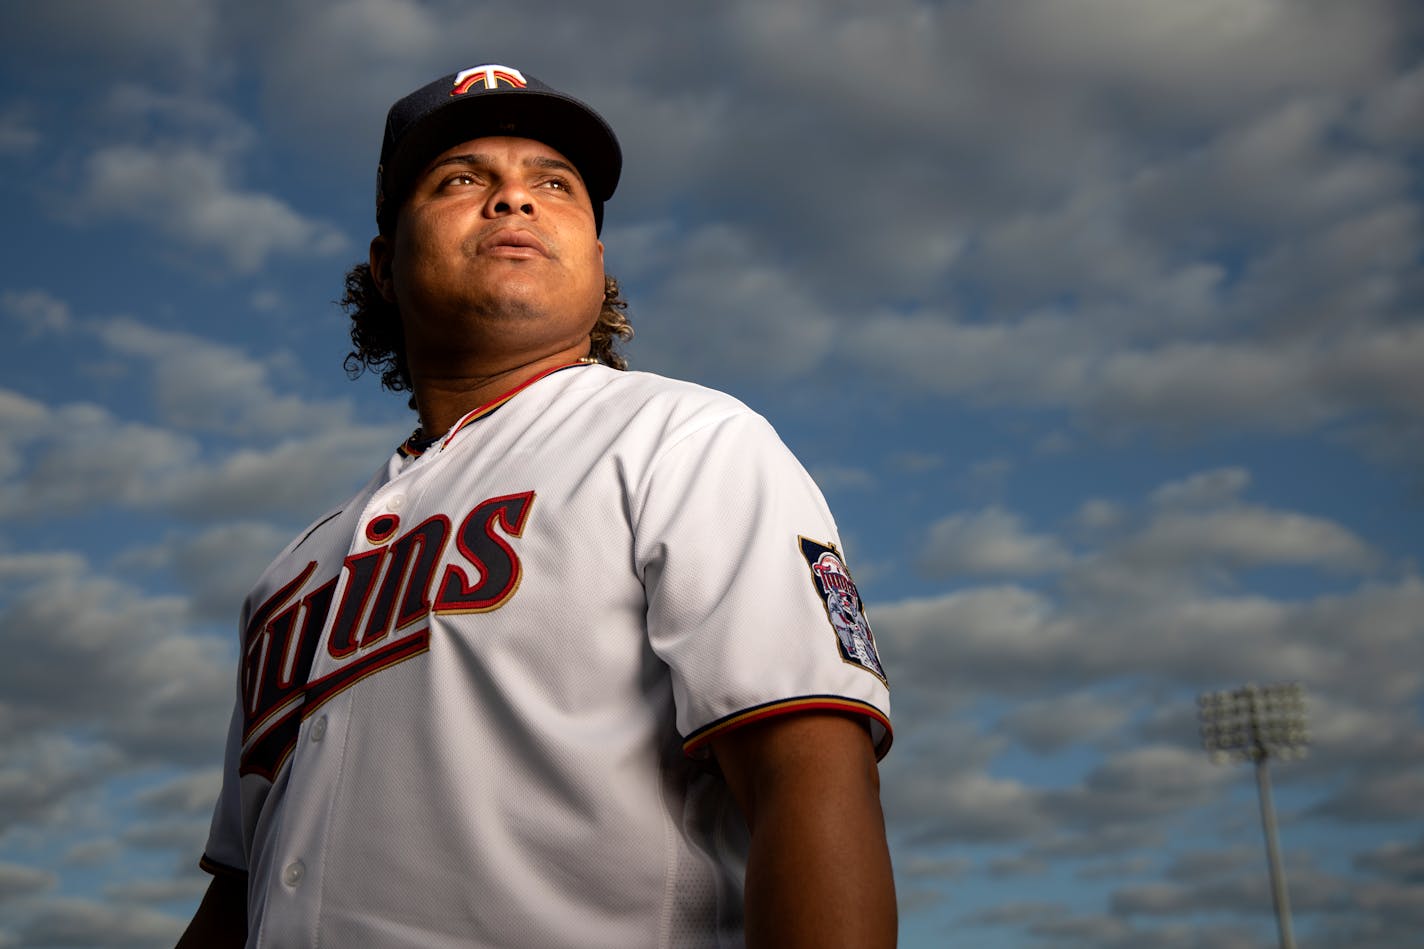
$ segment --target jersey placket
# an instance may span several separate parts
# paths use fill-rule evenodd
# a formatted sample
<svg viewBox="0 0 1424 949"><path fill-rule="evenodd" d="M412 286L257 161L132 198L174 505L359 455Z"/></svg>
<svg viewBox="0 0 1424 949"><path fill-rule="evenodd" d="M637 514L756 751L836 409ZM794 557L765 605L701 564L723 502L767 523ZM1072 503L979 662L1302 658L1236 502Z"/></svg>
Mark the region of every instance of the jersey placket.
<svg viewBox="0 0 1424 949"><path fill-rule="evenodd" d="M258 946L320 945L325 870L336 820L337 790L344 780L347 743L353 721L355 694L349 686L306 710L289 766L274 871L269 879L266 912L258 939ZM414 483L434 463L433 452L394 464L390 479L371 494L354 526L345 557L366 554L382 545L368 536L366 527L378 518L403 515ZM333 657L331 646L340 612L335 605L342 602L353 579L352 570L343 569L308 677L309 685L333 673L354 656ZM358 628L371 604L363 603Z"/></svg>

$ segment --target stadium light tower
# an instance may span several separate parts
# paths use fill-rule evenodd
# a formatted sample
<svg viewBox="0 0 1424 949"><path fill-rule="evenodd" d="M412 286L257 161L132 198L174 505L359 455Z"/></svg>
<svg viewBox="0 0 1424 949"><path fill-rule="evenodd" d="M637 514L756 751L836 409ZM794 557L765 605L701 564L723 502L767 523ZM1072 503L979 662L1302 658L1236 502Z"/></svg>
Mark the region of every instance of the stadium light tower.
<svg viewBox="0 0 1424 949"><path fill-rule="evenodd" d="M1204 693L1198 697L1202 743L1215 763L1248 760L1255 764L1261 814L1265 835L1273 901L1276 913L1281 949L1295 949L1291 924L1288 894L1281 864L1268 764L1270 757L1285 759L1305 756L1308 742L1304 695L1299 683L1286 683L1263 686L1249 684L1233 691Z"/></svg>

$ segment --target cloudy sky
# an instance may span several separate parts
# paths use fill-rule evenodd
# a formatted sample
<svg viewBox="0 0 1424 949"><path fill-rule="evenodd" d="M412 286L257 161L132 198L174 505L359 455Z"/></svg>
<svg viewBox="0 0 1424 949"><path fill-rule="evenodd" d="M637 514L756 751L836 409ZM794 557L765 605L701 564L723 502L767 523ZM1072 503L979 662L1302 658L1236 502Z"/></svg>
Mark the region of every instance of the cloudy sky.
<svg viewBox="0 0 1424 949"><path fill-rule="evenodd" d="M234 672L236 612L250 582L295 530L359 485L413 424L402 399L342 373L347 320L332 302L371 235L374 164L389 102L436 75L489 61L513 65L595 103L619 132L628 160L603 236L633 305L633 365L727 389L770 418L822 485L836 513L891 674L898 739L882 771L906 947L1259 947L1275 939L1251 769L1212 765L1198 746L1195 695L1252 682L1301 681L1309 693L1313 754L1272 769L1300 945L1402 948L1424 925L1424 11L1410 0L773 0L709 3L601 2L52 0L0 6L0 326L0 946L161 946L176 937L207 881L195 866L207 829Z"/></svg>

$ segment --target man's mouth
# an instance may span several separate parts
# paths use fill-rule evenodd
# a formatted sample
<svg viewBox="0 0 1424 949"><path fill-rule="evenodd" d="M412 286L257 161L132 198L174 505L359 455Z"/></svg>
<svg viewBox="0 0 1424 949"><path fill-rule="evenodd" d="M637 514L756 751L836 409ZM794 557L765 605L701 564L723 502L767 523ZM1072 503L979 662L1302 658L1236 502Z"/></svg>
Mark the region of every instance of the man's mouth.
<svg viewBox="0 0 1424 949"><path fill-rule="evenodd" d="M481 238L477 246L480 255L524 259L549 256L546 245L533 233L525 229L504 227L496 230Z"/></svg>

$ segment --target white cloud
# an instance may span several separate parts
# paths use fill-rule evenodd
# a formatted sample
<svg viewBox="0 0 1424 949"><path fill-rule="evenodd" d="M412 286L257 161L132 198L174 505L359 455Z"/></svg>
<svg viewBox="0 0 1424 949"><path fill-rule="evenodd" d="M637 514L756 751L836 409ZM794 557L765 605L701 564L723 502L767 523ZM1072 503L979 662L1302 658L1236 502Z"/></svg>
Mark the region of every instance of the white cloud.
<svg viewBox="0 0 1424 949"><path fill-rule="evenodd" d="M18 110L12 108L0 111L0 155L16 155L31 152L41 143L41 137L38 131L32 127L25 116Z"/></svg>
<svg viewBox="0 0 1424 949"><path fill-rule="evenodd" d="M1058 593L1010 585L969 587L953 593L876 605L876 625L893 670L898 652L910 656L901 684L916 687L953 682L959 688L1015 688L1020 684L1091 685L1105 677L1150 674L1187 685L1244 674L1269 680L1282 677L1329 681L1354 696L1354 676L1341 676L1341 627L1352 628L1357 659L1368 655L1377 696L1401 700L1420 686L1412 663L1384 662L1416 653L1424 585L1411 575L1394 582L1369 582L1349 592L1290 601L1251 594L1223 595L1216 591L1239 584L1241 572L1267 566L1366 574L1383 564L1381 555L1346 527L1324 518L1245 504L1236 497L1250 481L1248 471L1228 467L1169 483L1150 493L1150 502L1136 512L1119 503L1094 520L1090 547L1070 561L1061 556L1067 545L1052 535L1025 535L1013 513L996 508L981 516L954 515L943 521L941 561L966 569L974 565L974 537L987 552L1007 537L1006 550L994 563L1034 566L1057 576Z"/></svg>
<svg viewBox="0 0 1424 949"><path fill-rule="evenodd" d="M1083 501L1073 516L1073 523L1082 530L1091 533L1098 533L1116 530L1122 527L1129 515L1122 504L1102 498L1090 498Z"/></svg>
<svg viewBox="0 0 1424 949"><path fill-rule="evenodd" d="M1093 862L1076 870L1075 877L1087 880L1110 879L1124 877L1141 878L1154 868L1154 861L1146 856L1133 856L1129 857L1111 857Z"/></svg>
<svg viewBox="0 0 1424 949"><path fill-rule="evenodd" d="M1396 841L1387 843L1372 851L1358 855L1353 862L1357 867L1407 883L1424 884L1424 838L1410 842Z"/></svg>
<svg viewBox="0 0 1424 949"><path fill-rule="evenodd" d="M1069 915L1065 912L1061 918L1031 923L1027 928L1029 936L1061 949L1132 949L1149 944L1156 949L1201 949L1208 946L1212 949L1258 949L1262 941L1261 931L1256 926L1241 924L1225 924L1196 921L1143 927L1136 922L1109 915L1091 914Z"/></svg>
<svg viewBox="0 0 1424 949"><path fill-rule="evenodd" d="M61 332L69 328L72 322L72 316L68 306L65 302L42 290L14 291L7 290L0 293L0 312L22 324L30 334Z"/></svg>
<svg viewBox="0 0 1424 949"><path fill-rule="evenodd" d="M13 554L0 554L0 591L9 592L12 588L46 580L57 575L79 573L86 567L83 556L70 552L49 552L40 554L17 555Z"/></svg>
<svg viewBox="0 0 1424 949"><path fill-rule="evenodd" d="M1368 823L1397 820L1413 820L1419 818L1424 797L1424 767L1405 766L1392 769L1390 773L1374 775L1370 782L1353 781L1349 783L1312 809L1313 813L1348 821Z"/></svg>
<svg viewBox="0 0 1424 949"><path fill-rule="evenodd" d="M1306 224L1325 224L1407 195L1408 168L1393 154L1350 148L1341 144L1335 133L1349 117L1342 97L1282 98L1267 111L1235 125L1224 125L1205 146L1173 155L1133 176L1127 194L1142 205L1138 210L1157 235L1159 227L1179 218L1196 196L1199 225L1230 226L1235 236L1291 240L1293 230ZM1308 184L1313 190L1307 195L1298 191Z"/></svg>
<svg viewBox="0 0 1424 949"><path fill-rule="evenodd" d="M147 904L160 904L178 901L184 901L196 905L206 891L211 877L203 876L166 880L134 880L106 886L103 891L106 898L118 904L128 906Z"/></svg>
<svg viewBox="0 0 1424 949"><path fill-rule="evenodd" d="M12 717L25 727L17 730L0 729L0 747L4 752L0 765L0 835L24 826L69 823L76 814L76 800L94 789L112 774L110 770L119 760L110 750L86 747L54 734L35 736L45 716L31 714ZM12 703L7 699L0 707L0 723L5 723Z"/></svg>
<svg viewBox="0 0 1424 949"><path fill-rule="evenodd" d="M1192 850L1174 854L1163 875L1170 880L1187 883L1211 880L1235 871L1245 869L1256 870L1261 856L1255 849L1239 845L1222 850Z"/></svg>
<svg viewBox="0 0 1424 949"><path fill-rule="evenodd" d="M1081 787L1050 793L1048 805L1056 816L1072 821L1117 822L1150 821L1204 803L1231 777L1226 769L1213 767L1197 749L1175 746L1150 745L1122 751L1110 756L1086 776Z"/></svg>
<svg viewBox="0 0 1424 949"><path fill-rule="evenodd" d="M1049 870L1049 864L1037 856L1020 853L991 859L986 867L989 877L1001 879L1044 876Z"/></svg>
<svg viewBox="0 0 1424 949"><path fill-rule="evenodd" d="M71 515L107 505L130 509L160 509L205 522L262 517L307 518L347 497L408 432L408 422L382 426L324 425L313 435L283 440L258 449L238 445L206 458L197 440L162 427L123 421L97 405L73 404L50 408L12 393L0 392L0 416L15 420L5 439L0 439L0 468L11 474L0 486L0 511L20 518L58 510ZM320 414L320 405L259 397L247 400L256 424L284 425L292 419L264 412L290 403L295 419Z"/></svg>
<svg viewBox="0 0 1424 949"><path fill-rule="evenodd" d="M700 376L719 371L766 377L796 377L822 362L833 345L834 321L811 291L797 282L797 274L778 264L775 249L764 246L760 235L721 225L711 225L676 241L667 276L646 307L647 319L640 316L642 305L633 309L633 323L638 335L637 359L661 370Z"/></svg>
<svg viewBox="0 0 1424 949"><path fill-rule="evenodd" d="M1166 483L1154 490L1150 497L1154 504L1166 507L1187 507L1216 506L1235 500L1250 486L1251 476L1249 470L1238 467L1226 467L1200 472L1183 479Z"/></svg>
<svg viewBox="0 0 1424 949"><path fill-rule="evenodd" d="M629 174L612 208L609 257L634 289L635 361L698 376L734 371L768 379L866 365L894 388L999 404L1067 408L1095 426L1293 431L1382 408L1403 420L1419 415L1418 342L1400 325L1420 234L1405 147L1381 132L1370 145L1346 133L1363 109L1400 116L1418 83L1398 63L1394 9L1387 3L1283 5L1272 2L1138 5L1116 0L929 6L896 0L871 13L799 2L728 5L721 16L644 10L607 42L661 78L653 85L606 68L607 45L596 58L578 49L583 11L565 10L565 28L533 45L516 20L493 11L401 3L311 4L279 14L284 27L261 48L270 115L327 162L369 152L388 101L466 54L455 40L477 17L481 34L534 66L603 107L624 134ZM686 235L664 220L691 201L714 223ZM236 19L250 25L277 12L260 6ZM696 58L676 39L698 25ZM847 62L884 62L873 79Z"/></svg>
<svg viewBox="0 0 1424 949"><path fill-rule="evenodd" d="M279 291L272 289L260 289L253 292L250 298L250 305L259 312L276 312L284 306L285 300Z"/></svg>
<svg viewBox="0 0 1424 949"><path fill-rule="evenodd" d="M241 603L270 561L291 540L292 530L268 523L228 522L194 531L175 531L153 544L140 546L124 551L115 562L121 568L165 572L176 578L188 597L188 609L195 618L211 622L222 628L230 628L236 622Z"/></svg>
<svg viewBox="0 0 1424 949"><path fill-rule="evenodd" d="M175 943L187 924L165 913L141 907L109 904L89 900L56 898L44 902L27 921L20 933L23 945L37 947L63 947L84 946L96 949L138 949Z"/></svg>
<svg viewBox="0 0 1424 949"><path fill-rule="evenodd" d="M24 53L51 56L63 52L87 67L82 75L92 83L108 75L110 68L143 66L171 76L175 73L192 82L215 70L211 54L219 26L219 5L211 0L145 0L141 3L89 3L84 0L54 0L27 10L4 6L5 15L0 17L0 35L8 35Z"/></svg>
<svg viewBox="0 0 1424 949"><path fill-rule="evenodd" d="M992 496L1001 494L1010 476L1018 465L1011 459L1000 455L974 461L968 466L961 481L968 491L979 493L986 493Z"/></svg>
<svg viewBox="0 0 1424 949"><path fill-rule="evenodd" d="M146 850L192 854L200 853L206 841L210 826L211 802L216 800L216 793L210 799L208 812L190 817L164 818L140 821L128 824L122 831L121 840L130 847Z"/></svg>
<svg viewBox="0 0 1424 949"><path fill-rule="evenodd" d="M345 500L374 471L373 459L385 460L409 430L409 423L382 427L350 427L319 431L312 437L286 440L262 449L238 449L216 461L212 467L173 484L172 500L178 511L195 518L248 518L259 515L309 518Z"/></svg>
<svg viewBox="0 0 1424 949"><path fill-rule="evenodd" d="M996 293L1008 306L1033 305L1066 293L1102 309L1097 323L1118 324L1097 327L1114 331L1115 343L1197 324L1218 306L1225 273L1221 266L1208 262L1170 260L1162 243L1139 232L1139 223L1129 212L1121 180L1086 183L1045 207L1033 207L986 224L978 241L974 272L977 278L992 282Z"/></svg>
<svg viewBox="0 0 1424 949"><path fill-rule="evenodd" d="M147 761L182 763L210 760L225 733L234 680L230 643L187 633L187 604L178 597L148 596L103 576L83 559L75 557L59 568L11 593L0 605L0 644L17 658L0 669L0 693L5 711L36 734L55 734L77 726L112 746L129 763ZM72 772L55 765L56 773L74 774L75 780L93 781L93 751L84 751ZM65 703L52 701L56 682L64 683ZM44 761L67 761L52 751Z"/></svg>
<svg viewBox="0 0 1424 949"><path fill-rule="evenodd" d="M334 162L337 154L362 145L360 166L374 174L374 149L379 145L386 109L398 97L441 74L468 65L469 37L479 35L481 49L503 49L496 39L500 12L487 9L439 8L412 0L355 0L351 2L318 1L298 5L260 1L234 11L234 19L261 41L254 51L261 67L259 73L274 121L296 133L339 144L329 151ZM460 50L442 51L442 45Z"/></svg>
<svg viewBox="0 0 1424 949"><path fill-rule="evenodd" d="M1072 744L1099 740L1105 736L1119 734L1133 715L1133 708L1126 699L1110 694L1084 691L1063 697L1025 702L1006 715L1000 725L1028 749L1042 753L1054 752Z"/></svg>
<svg viewBox="0 0 1424 949"><path fill-rule="evenodd" d="M0 389L0 419L5 420L7 430L13 426L28 429L43 422L47 410L43 404L11 390Z"/></svg>
<svg viewBox="0 0 1424 949"><path fill-rule="evenodd" d="M409 421L371 425L352 425L349 401L316 401L277 393L271 379L274 356L262 363L234 347L182 332L157 329L126 319L73 324L95 334L109 351L131 365L137 363L161 413L161 425L125 420L103 406L86 403L46 405L18 393L0 390L0 419L6 420L5 437L0 439L0 472L9 475L0 486L0 511L23 516L58 510L74 513L101 506L178 510L202 520L278 515L309 517L344 498L408 431ZM213 432L238 437L237 444L205 449L188 431ZM26 298L22 305L51 310L62 303L46 296ZM262 436L270 443L256 449L239 439Z"/></svg>
<svg viewBox="0 0 1424 949"><path fill-rule="evenodd" d="M87 213L139 220L165 235L197 263L217 269L248 273L259 270L271 256L330 256L348 249L348 239L330 224L305 217L275 196L236 188L223 158L188 146L157 150L121 144L98 149L87 161L87 186L82 201Z"/></svg>
<svg viewBox="0 0 1424 949"><path fill-rule="evenodd" d="M1181 872L1180 860L1173 860L1166 869L1164 882L1132 882L1113 891L1110 902L1114 914L1125 916L1168 916L1195 917L1202 913L1228 914L1245 918L1258 916L1272 904L1268 876L1261 872L1259 855L1234 849L1219 853L1200 851L1188 855L1198 866L1188 875ZM1309 856L1298 851L1288 852L1285 868L1293 911L1301 917L1310 918L1322 913L1349 914L1359 911L1361 888L1359 881L1320 869Z"/></svg>
<svg viewBox="0 0 1424 949"><path fill-rule="evenodd" d="M970 873L973 867L972 861L963 857L945 857L935 858L916 856L897 866L897 872L904 872L919 878L935 878L951 880L961 879Z"/></svg>
<svg viewBox="0 0 1424 949"><path fill-rule="evenodd" d="M1166 564L1181 566L1208 564L1215 569L1234 569L1266 566L1313 566L1331 570L1356 571L1365 570L1377 563L1378 557L1362 539L1336 523L1317 517L1238 504L1208 512L1164 512L1154 517L1144 529L1126 542L1120 556L1124 562L1154 567Z"/></svg>
<svg viewBox="0 0 1424 949"><path fill-rule="evenodd" d="M52 873L26 866L0 862L0 903L22 896L28 896L46 891L53 888L57 881L56 876Z"/></svg>
<svg viewBox="0 0 1424 949"><path fill-rule="evenodd" d="M1391 944L1389 931L1381 923L1394 922L1399 932L1416 933L1424 926L1424 885L1410 885L1374 884L1359 887L1356 891L1356 901L1365 920L1361 929L1374 935L1384 930L1384 939L1375 945L1386 946ZM1356 936L1346 938L1340 945L1366 945Z"/></svg>
<svg viewBox="0 0 1424 949"><path fill-rule="evenodd" d="M1043 810L1041 793L1015 780L996 778L982 772L966 772L938 778L934 776L900 770L892 773L882 790L887 817L900 833L909 835L918 845L950 841L982 843L1026 839L1051 827L1050 818Z"/></svg>
<svg viewBox="0 0 1424 949"><path fill-rule="evenodd" d="M1028 533L1023 529L1022 518L997 506L973 513L952 515L938 521L930 527L927 540L920 556L920 567L932 576L941 577L960 575L1033 575L1061 569L1071 561L1071 554L1057 539L1049 535Z"/></svg>
<svg viewBox="0 0 1424 949"><path fill-rule="evenodd" d="M1377 407L1406 418L1420 414L1420 376L1410 368L1424 363L1424 333L1417 328L1356 325L1314 339L1291 342L1175 342L1148 349L1123 348L1064 317L1039 317L1012 324L966 324L924 315L909 318L885 315L851 334L859 359L876 370L940 395L961 395L992 404L1067 407L1099 422L1201 432L1209 427L1295 432Z"/></svg>
<svg viewBox="0 0 1424 949"><path fill-rule="evenodd" d="M1052 601L1032 591L1012 586L974 588L961 592L875 605L876 637L883 642L888 664L899 686L943 690L947 684L972 690L989 685L1002 689L1017 681L1038 683L1061 656L1072 651L1075 630L1056 616Z"/></svg>
<svg viewBox="0 0 1424 949"><path fill-rule="evenodd" d="M1182 11L1160 3L1146 16L1136 6L1098 1L1008 9L893 4L871 16L798 3L736 6L732 50L757 96L740 106L739 127L765 151L727 155L702 187L755 199L728 205L729 227L756 235L797 233L768 263L781 273L774 285L800 288L792 312L824 312L835 345L818 355L819 334L779 338L753 326L758 354L790 371L826 363L873 367L890 386L990 403L1068 408L1096 426L1294 431L1381 408L1407 419L1419 413L1419 345L1402 320L1421 237L1407 154L1365 147L1343 134L1360 99L1386 80L1393 57L1390 6L1289 8L1266 2ZM654 270L688 283L702 261L658 249ZM1161 142L1114 141L1111 129L1128 126L1118 108L1161 135ZM764 170L786 154L818 156L775 178ZM872 81L844 64L877 59L895 64ZM684 298L658 295L651 315L682 314ZM684 339L729 324L725 315L681 331ZM865 288L906 303L877 313ZM770 292L756 311L770 321L785 309ZM757 181L788 183L761 195Z"/></svg>
<svg viewBox="0 0 1424 949"><path fill-rule="evenodd" d="M20 423L10 427L0 446L0 462L7 458L12 475L0 487L0 509L12 515L31 515L43 511L78 512L104 503L148 507L164 497L165 486L196 462L199 452L196 442L163 429L119 420L101 406L81 403L52 408L8 392L0 401L0 410Z"/></svg>
<svg viewBox="0 0 1424 949"><path fill-rule="evenodd" d="M1314 386L1312 369L1331 357L1316 347L1257 343L1179 342L1156 349L1108 352L1097 368L1096 381L1080 391L1089 410L1112 421L1169 423L1196 431L1209 424L1262 426L1277 431L1298 431L1342 415L1345 408Z"/></svg>
<svg viewBox="0 0 1424 949"><path fill-rule="evenodd" d="M347 424L351 414L349 402L315 402L274 392L268 363L260 362L237 348L187 333L158 329L131 319L115 319L96 324L93 329L111 351L124 359L144 362L143 376L150 381L163 424L182 430L213 431L243 436L304 433Z"/></svg>
<svg viewBox="0 0 1424 949"><path fill-rule="evenodd" d="M61 856L61 863L66 866L83 867L96 867L117 862L121 857L123 852L119 842L110 836L82 841L67 849Z"/></svg>
<svg viewBox="0 0 1424 949"><path fill-rule="evenodd" d="M1073 828L1062 827L1033 841L1028 848L1031 853L1049 858L1064 859L1092 859L1097 867L1107 860L1122 859L1124 854L1134 854L1145 850L1160 849L1164 842L1164 832L1169 821L1156 822L1135 822L1131 824L1112 822Z"/></svg>
<svg viewBox="0 0 1424 949"><path fill-rule="evenodd" d="M1075 82L1090 88L1124 88L1144 106L1171 113L1218 115L1251 109L1286 91L1358 86L1377 77L1389 52L1391 21L1389 4L1367 1L1347 10L1328 4L1312 4L1307 8L1265 0L1220 0L1184 5L1167 0L1067 0L1036 0L985 11L1016 39L1003 50L1007 68L1029 70L1046 81Z"/></svg>
<svg viewBox="0 0 1424 949"><path fill-rule="evenodd" d="M867 368L898 376L903 383L944 395L966 394L993 401L1056 401L1072 393L1085 371L1094 346L1063 318L1044 316L1027 319L1016 324L958 322L949 314L922 312L912 316L877 313L849 333L850 346Z"/></svg>
<svg viewBox="0 0 1424 949"><path fill-rule="evenodd" d="M920 474L942 468L946 461L941 455L927 451L905 450L891 454L887 460L889 467L896 472L908 474Z"/></svg>
<svg viewBox="0 0 1424 949"><path fill-rule="evenodd" d="M1346 762L1352 772L1363 776L1394 756L1408 761L1424 754L1424 737L1413 720L1400 716L1398 703L1390 698L1372 694L1369 690L1373 684L1368 673L1360 682L1340 681L1328 692L1306 688L1306 717L1309 724L1310 742L1316 753L1316 758L1292 763L1293 770L1325 776L1329 769ZM1370 643L1368 649L1377 650L1379 645Z"/></svg>
<svg viewBox="0 0 1424 949"><path fill-rule="evenodd" d="M1410 574L1392 581L1368 580L1347 591L1286 600L1253 593L1220 595L1218 585L1235 586L1242 572L1265 564L1370 574L1382 558L1352 532L1327 519L1245 504L1241 497L1252 481L1248 469L1225 466L1162 484L1136 506L1114 501L1086 535L1089 545L1077 558L1050 571L1057 585L1045 591L1010 585L967 587L954 593L876 604L875 625L896 689L898 714L911 721L962 719L976 698L998 703L1015 696L1060 695L1013 704L992 732L996 739L1049 754L1076 745L1118 748L1075 785L1035 788L991 766L1003 746L953 728L899 745L884 767L889 811L915 840L1019 839L1051 826L1062 831L1057 841L1042 841L1043 854L1131 853L1176 819L1220 794L1230 776L1197 750L1194 692L1249 681L1300 680L1311 696L1314 755L1291 769L1299 782L1335 781L1335 788L1315 812L1341 820L1400 819L1419 814L1419 777L1397 763L1424 751L1412 708L1424 686L1424 584ZM995 794L1011 804L1016 821L983 803ZM1018 526L1008 512L999 510L993 524ZM1064 549L1057 537L1042 535L1052 549Z"/></svg>
<svg viewBox="0 0 1424 949"><path fill-rule="evenodd" d="M1424 112L1424 63L1372 89L1366 97L1360 120L1361 128L1376 141L1385 144L1418 144L1424 132L1418 119Z"/></svg>
<svg viewBox="0 0 1424 949"><path fill-rule="evenodd" d="M873 488L876 483L875 475L863 468L839 465L816 465L811 467L810 473L820 489L827 493L850 490L865 490Z"/></svg>
<svg viewBox="0 0 1424 949"><path fill-rule="evenodd" d="M965 921L972 925L996 926L1008 924L1018 925L1047 922L1063 918L1068 911L1060 904L1043 901L1014 900L997 904L987 909L980 910L968 915Z"/></svg>
<svg viewBox="0 0 1424 949"><path fill-rule="evenodd" d="M206 149L216 155L234 159L259 145L258 133L251 123L202 86L185 86L176 90L145 85L126 80L117 82L107 88L102 104L105 120L132 142L157 143L207 143Z"/></svg>
<svg viewBox="0 0 1424 949"><path fill-rule="evenodd" d="M1278 599L1256 593L1219 595L1216 584L1236 585L1243 571L1266 564L1366 573L1380 566L1380 555L1339 523L1298 513L1248 505L1241 498L1252 482L1248 469L1227 466L1176 479L1146 493L1141 503L1112 502L1085 535L1085 549L1072 563L1051 573L1043 591L1009 585L968 587L957 592L876 605L876 628L895 686L898 723L937 722L934 732L910 732L883 765L887 814L908 847L930 847L943 842L1023 843L1026 858L1053 860L1159 853L1172 829L1236 785L1240 773L1212 766L1197 746L1194 692L1252 681L1300 680L1309 694L1313 755L1277 775L1278 783L1313 801L1306 816L1348 822L1412 820L1422 812L1419 770L1400 765L1424 753L1415 707L1424 685L1424 586L1417 578L1367 579L1344 592ZM1161 882L1118 890L1113 910L1136 919L1240 910L1221 883L1193 883L1190 864L1179 864ZM1072 747L1076 759L1107 749L1077 781L1014 766L1008 748L1059 754ZM1302 873L1301 903L1337 918L1344 912L1324 895L1346 884ZM1108 945L1178 944L1171 922L1122 930ZM1009 708L980 735L961 723L984 720L973 708ZM1098 929L1074 917L1054 932ZM1397 907L1388 926L1406 925Z"/></svg>
<svg viewBox="0 0 1424 949"><path fill-rule="evenodd" d="M875 604L875 627L897 688L925 695L1013 695L1095 685L1121 678L1145 677L1191 689L1242 680L1295 679L1350 691L1374 677L1380 696L1410 694L1420 686L1420 675L1411 663L1424 646L1406 639L1420 632L1418 616L1424 616L1424 587L1409 579L1396 585L1370 584L1344 597L1320 597L1294 605L1257 595L1222 596L1204 593L1195 583L1177 578L1166 584L1136 581L1132 569L1123 565L1121 581L1082 583L1075 577L1062 600L1016 586L978 587L944 595ZM1351 646L1342 641L1342 628L1354 630Z"/></svg>
<svg viewBox="0 0 1424 949"><path fill-rule="evenodd" d="M162 784L142 792L138 795L137 802L145 809L155 813L208 816L219 793L222 777L220 768L211 768L184 773Z"/></svg>

